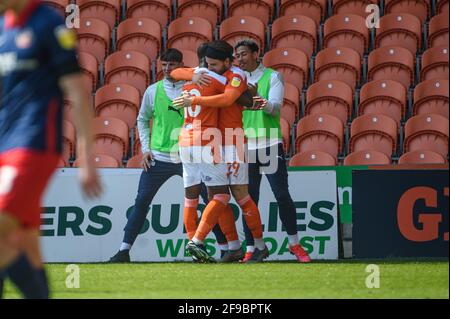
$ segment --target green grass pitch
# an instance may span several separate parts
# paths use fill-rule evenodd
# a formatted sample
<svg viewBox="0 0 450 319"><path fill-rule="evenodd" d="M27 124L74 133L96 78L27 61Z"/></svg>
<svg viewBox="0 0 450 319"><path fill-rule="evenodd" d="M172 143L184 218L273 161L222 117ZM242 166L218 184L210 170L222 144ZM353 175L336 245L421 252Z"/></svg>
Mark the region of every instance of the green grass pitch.
<svg viewBox="0 0 450 319"><path fill-rule="evenodd" d="M236 299L243 298L255 299L266 298L284 299L319 298L449 298L449 261L369 261L342 261L338 262L317 262L309 264L300 264L292 262L268 262L260 264L212 264L166 263L102 264L79 264L80 288L66 288L66 280L69 275L66 271L67 264L48 264L47 268L53 298L81 298L85 299L96 298L154 298L161 299L182 298L228 298ZM366 270L366 266L371 263L378 265L380 272L380 288L366 288L366 278L370 275ZM8 280L5 287L5 298L18 298L21 297Z"/></svg>

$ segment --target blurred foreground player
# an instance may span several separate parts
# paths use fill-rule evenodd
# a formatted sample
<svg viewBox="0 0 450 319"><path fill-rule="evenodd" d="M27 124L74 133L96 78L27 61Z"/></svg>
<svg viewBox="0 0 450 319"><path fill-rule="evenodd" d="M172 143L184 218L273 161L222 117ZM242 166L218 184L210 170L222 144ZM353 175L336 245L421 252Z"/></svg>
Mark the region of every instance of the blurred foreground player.
<svg viewBox="0 0 450 319"><path fill-rule="evenodd" d="M39 246L40 207L42 195L58 163L61 152L63 94L73 103L78 136L78 157L81 161L80 179L83 190L87 197L100 196L101 188L91 153L91 131L90 127L91 111L88 96L84 90L83 79L76 58L76 36L73 30L66 29L62 17L36 0L0 0L0 294L3 287L3 281L7 277L17 286L25 298L49 298L49 291Z"/></svg>

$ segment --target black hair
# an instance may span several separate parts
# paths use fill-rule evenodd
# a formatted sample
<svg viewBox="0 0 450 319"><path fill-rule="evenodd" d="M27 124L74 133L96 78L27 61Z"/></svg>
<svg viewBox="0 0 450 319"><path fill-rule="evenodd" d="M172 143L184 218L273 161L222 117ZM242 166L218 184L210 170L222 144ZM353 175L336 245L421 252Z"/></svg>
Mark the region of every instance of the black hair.
<svg viewBox="0 0 450 319"><path fill-rule="evenodd" d="M218 51L222 53L228 57L226 58L229 58L231 62L234 60L234 55L233 57L234 51L234 50L232 46L227 42L223 40L216 40L208 43L208 47L214 50L214 51Z"/></svg>
<svg viewBox="0 0 450 319"><path fill-rule="evenodd" d="M161 54L160 60L166 62L177 62L181 63L183 60L183 54L179 50L172 48L170 48Z"/></svg>
<svg viewBox="0 0 450 319"><path fill-rule="evenodd" d="M242 40L238 42L235 46L235 50L237 50L239 47L244 46L248 48L252 53L254 52L259 53L259 48L258 44L254 41L250 39L245 39L247 40Z"/></svg>

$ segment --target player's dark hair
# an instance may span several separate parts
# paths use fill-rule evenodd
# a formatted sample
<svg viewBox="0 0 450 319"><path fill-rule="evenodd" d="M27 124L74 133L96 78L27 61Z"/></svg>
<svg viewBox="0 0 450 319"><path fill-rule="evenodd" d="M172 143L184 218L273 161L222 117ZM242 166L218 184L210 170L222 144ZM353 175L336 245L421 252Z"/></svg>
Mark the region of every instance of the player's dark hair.
<svg viewBox="0 0 450 319"><path fill-rule="evenodd" d="M235 50L237 50L239 47L244 46L248 48L252 53L254 52L259 53L259 47L256 42L250 39L245 39L247 40L242 40L238 42L235 46Z"/></svg>
<svg viewBox="0 0 450 319"><path fill-rule="evenodd" d="M168 62L179 62L179 63L183 62L183 54L179 50L172 48L170 48L161 54L161 61Z"/></svg>
<svg viewBox="0 0 450 319"><path fill-rule="evenodd" d="M221 53L232 61L234 60L234 50L232 46L230 44L223 40L216 40L208 43L208 48L210 48L215 51Z"/></svg>
<svg viewBox="0 0 450 319"><path fill-rule="evenodd" d="M199 62L199 66L202 67L207 67L207 65L205 59L208 46L208 44L207 42L203 42L197 49L197 55Z"/></svg>

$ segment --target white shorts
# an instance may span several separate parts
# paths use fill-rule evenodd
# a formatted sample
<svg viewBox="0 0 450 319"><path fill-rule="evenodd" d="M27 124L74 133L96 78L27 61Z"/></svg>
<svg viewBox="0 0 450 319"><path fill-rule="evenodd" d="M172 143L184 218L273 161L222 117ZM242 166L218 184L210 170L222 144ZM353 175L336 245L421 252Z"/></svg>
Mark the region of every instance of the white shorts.
<svg viewBox="0 0 450 319"><path fill-rule="evenodd" d="M229 185L248 185L248 164L247 160L248 156L248 152L247 145L245 144L238 149L235 145L228 145L224 146L223 158L226 165L226 172L228 180Z"/></svg>
<svg viewBox="0 0 450 319"><path fill-rule="evenodd" d="M210 146L192 146L190 147L180 147L180 156L183 166L183 179L185 188L200 184L202 181L207 186L219 186L228 185L227 168L227 163L221 163L215 164ZM222 151L220 150L217 152L221 155Z"/></svg>

